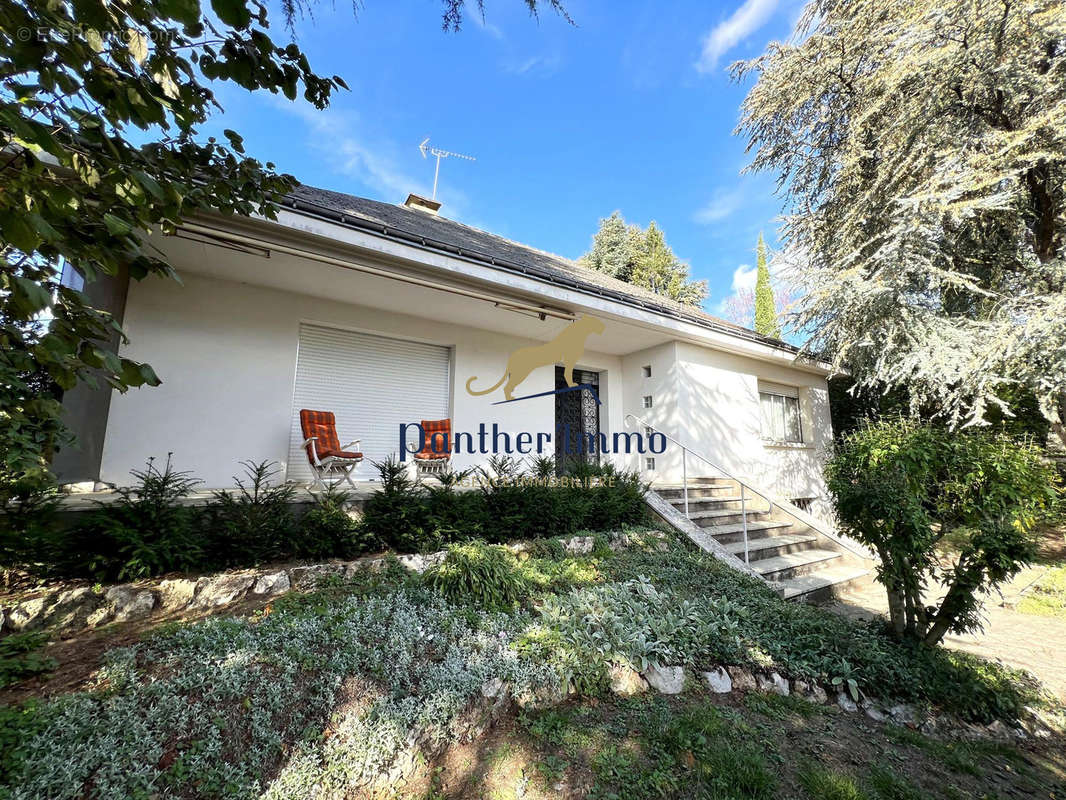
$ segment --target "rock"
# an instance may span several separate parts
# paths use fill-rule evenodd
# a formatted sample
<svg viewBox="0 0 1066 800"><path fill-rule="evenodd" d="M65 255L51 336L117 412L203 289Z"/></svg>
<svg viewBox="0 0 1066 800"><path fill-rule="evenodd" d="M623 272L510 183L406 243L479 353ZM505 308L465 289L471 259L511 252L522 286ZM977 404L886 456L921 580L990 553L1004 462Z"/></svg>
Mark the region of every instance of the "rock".
<svg viewBox="0 0 1066 800"><path fill-rule="evenodd" d="M684 680L684 671L682 666L661 666L653 665L644 673L644 677L651 686L663 694L679 694L683 690Z"/></svg>
<svg viewBox="0 0 1066 800"><path fill-rule="evenodd" d="M251 587L255 580L254 575L240 574L222 574L213 577L201 578L197 583L196 595L190 606L196 608L213 608L229 604L242 598Z"/></svg>
<svg viewBox="0 0 1066 800"><path fill-rule="evenodd" d="M794 694L809 702L817 704L823 704L827 702L827 695L824 689L816 683L800 679L793 680L792 689Z"/></svg>
<svg viewBox="0 0 1066 800"><path fill-rule="evenodd" d="M64 628L85 625L89 616L99 605L101 599L86 587L81 587L51 593L23 601L9 609L7 613L7 625L15 631L25 631L51 626Z"/></svg>
<svg viewBox="0 0 1066 800"><path fill-rule="evenodd" d="M196 593L197 581L192 579L184 578L162 580L158 587L159 597L159 606L164 611L174 611L186 608L192 601Z"/></svg>
<svg viewBox="0 0 1066 800"><path fill-rule="evenodd" d="M563 540L564 549L568 552L574 554L587 554L592 552L594 545L594 539L590 536L575 536L568 540Z"/></svg>
<svg viewBox="0 0 1066 800"><path fill-rule="evenodd" d="M757 688L755 677L750 671L741 667L730 666L727 670L730 676L735 690L744 691L753 690Z"/></svg>
<svg viewBox="0 0 1066 800"><path fill-rule="evenodd" d="M837 693L836 701L837 705L843 710L850 713L856 712L859 709L856 703L845 690Z"/></svg>
<svg viewBox="0 0 1066 800"><path fill-rule="evenodd" d="M613 663L609 669L610 689L615 694L623 696L631 696L645 692L647 688L647 684L643 677L635 670L630 667Z"/></svg>
<svg viewBox="0 0 1066 800"><path fill-rule="evenodd" d="M290 570L289 575L292 586L303 589L313 587L321 578L333 575L343 576L346 571L346 564L318 564L309 566L297 567Z"/></svg>
<svg viewBox="0 0 1066 800"><path fill-rule="evenodd" d="M996 720L986 726L985 730L990 738L999 740L1003 740L1011 738L1012 732L1010 728L1000 720Z"/></svg>
<svg viewBox="0 0 1066 800"><path fill-rule="evenodd" d="M907 704L896 704L887 710L888 716L895 722L902 725L915 725L917 722L917 715L914 708Z"/></svg>
<svg viewBox="0 0 1066 800"><path fill-rule="evenodd" d="M111 621L112 617L111 609L106 605L102 605L90 614L86 620L86 626L95 628L105 624Z"/></svg>
<svg viewBox="0 0 1066 800"><path fill-rule="evenodd" d="M485 698L494 698L500 695L505 690L505 685L501 678L493 678L483 684L481 688L481 695Z"/></svg>
<svg viewBox="0 0 1066 800"><path fill-rule="evenodd" d="M788 681L776 672L772 672L768 675L758 675L756 679L758 688L762 691L777 694L783 696L788 696L790 692Z"/></svg>
<svg viewBox="0 0 1066 800"><path fill-rule="evenodd" d="M713 670L708 672L704 672L703 676L708 686L713 693L720 694L725 694L731 692L733 685L732 680L728 672L723 667L718 667Z"/></svg>
<svg viewBox="0 0 1066 800"><path fill-rule="evenodd" d="M256 581L252 588L252 593L259 595L274 595L286 592L291 588L291 584L288 574L283 570L277 572L261 575Z"/></svg>
<svg viewBox="0 0 1066 800"><path fill-rule="evenodd" d="M155 608L156 600L155 595L149 589L139 589L133 586L120 584L109 588L105 594L107 604L116 622L122 622L141 619L150 615Z"/></svg>
<svg viewBox="0 0 1066 800"><path fill-rule="evenodd" d="M426 569L424 557L420 554L407 554L398 556L397 560L403 566L409 570L417 573L421 573Z"/></svg>
<svg viewBox="0 0 1066 800"><path fill-rule="evenodd" d="M888 719L887 715L880 710L875 706L871 704L864 705L864 711L867 717L876 722L884 722Z"/></svg>

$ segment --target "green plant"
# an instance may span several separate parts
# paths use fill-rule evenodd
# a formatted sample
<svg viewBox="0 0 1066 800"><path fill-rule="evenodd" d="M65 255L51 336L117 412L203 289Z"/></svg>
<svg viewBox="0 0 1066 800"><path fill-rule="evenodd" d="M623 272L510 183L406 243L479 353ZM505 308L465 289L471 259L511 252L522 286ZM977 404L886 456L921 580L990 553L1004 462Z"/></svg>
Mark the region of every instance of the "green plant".
<svg viewBox="0 0 1066 800"><path fill-rule="evenodd" d="M351 494L330 484L326 489L313 496L314 504L300 520L299 535L293 539L292 554L298 557L347 557L354 556L372 549L375 543L364 526L355 519L347 509Z"/></svg>
<svg viewBox="0 0 1066 800"><path fill-rule="evenodd" d="M0 638L0 689L38 674L50 671L56 667L57 663L54 658L34 652L48 642L48 633L41 631L12 633Z"/></svg>
<svg viewBox="0 0 1066 800"><path fill-rule="evenodd" d="M859 788L854 779L847 775L818 765L810 764L802 769L798 775L799 782L806 792L811 800L868 800L868 795Z"/></svg>
<svg viewBox="0 0 1066 800"><path fill-rule="evenodd" d="M443 563L427 571L425 578L427 584L451 602L472 604L480 608L503 610L511 608L525 595L526 587L517 569L517 562L513 554L504 547L476 541L449 546Z"/></svg>
<svg viewBox="0 0 1066 800"><path fill-rule="evenodd" d="M35 566L48 563L54 558L55 536L55 517L60 502L55 481L46 470L24 470L15 474L0 465L0 566Z"/></svg>
<svg viewBox="0 0 1066 800"><path fill-rule="evenodd" d="M826 468L826 479L842 529L876 551L879 558L878 577L888 592L890 617L895 635L935 644L949 631L965 631L979 627L979 596L1010 578L1036 554L1031 529L1038 518L1055 500L1055 477L1037 449L995 434L949 430L900 418L865 425L836 442ZM937 545L948 534L960 549L957 556L946 566L940 563ZM924 590L936 581L949 587L938 607L930 609Z"/></svg>
<svg viewBox="0 0 1066 800"><path fill-rule="evenodd" d="M363 524L367 532L387 547L400 552L421 551L426 529L426 512L423 487L409 476L407 465L391 456L380 462L372 462L380 477L381 489L368 497L364 505Z"/></svg>
<svg viewBox="0 0 1066 800"><path fill-rule="evenodd" d="M212 504L207 508L206 517L211 530L212 552L209 559L224 565L248 564L295 554L298 543L297 530L292 513L292 503L295 492L294 488L283 483L273 484L274 479L281 471L276 462L264 460L260 462L245 461L239 463L244 467L245 479L234 476L235 490L214 492Z"/></svg>
<svg viewBox="0 0 1066 800"><path fill-rule="evenodd" d="M180 503L201 481L189 477L190 473L174 470L169 453L162 471L156 466L154 458L149 458L145 469L130 472L139 484L117 489L119 500L109 505L101 505L90 521L78 527L71 536L71 546L62 556L65 570L74 574L86 573L100 580L129 580L176 570L191 569L201 564L203 559L202 536L196 524L198 512Z"/></svg>

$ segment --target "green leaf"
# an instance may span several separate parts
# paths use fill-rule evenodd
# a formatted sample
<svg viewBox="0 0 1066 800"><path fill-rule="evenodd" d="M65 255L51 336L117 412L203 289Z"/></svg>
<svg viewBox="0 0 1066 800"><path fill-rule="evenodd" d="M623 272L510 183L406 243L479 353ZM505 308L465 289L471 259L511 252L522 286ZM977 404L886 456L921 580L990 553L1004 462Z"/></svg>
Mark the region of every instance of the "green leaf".
<svg viewBox="0 0 1066 800"><path fill-rule="evenodd" d="M40 283L18 276L14 276L11 285L12 290L23 298L25 305L33 314L50 306L52 301L51 294Z"/></svg>
<svg viewBox="0 0 1066 800"><path fill-rule="evenodd" d="M131 28L128 31L128 49L135 62L141 66L147 58L149 53L148 42L148 38L138 31Z"/></svg>
<svg viewBox="0 0 1066 800"><path fill-rule="evenodd" d="M245 28L250 24L252 17L244 0L212 0L212 8L221 20L226 24L239 29Z"/></svg>
<svg viewBox="0 0 1066 800"><path fill-rule="evenodd" d="M116 236L127 235L133 231L133 227L123 220L108 212L104 214L103 219L108 230L111 234Z"/></svg>

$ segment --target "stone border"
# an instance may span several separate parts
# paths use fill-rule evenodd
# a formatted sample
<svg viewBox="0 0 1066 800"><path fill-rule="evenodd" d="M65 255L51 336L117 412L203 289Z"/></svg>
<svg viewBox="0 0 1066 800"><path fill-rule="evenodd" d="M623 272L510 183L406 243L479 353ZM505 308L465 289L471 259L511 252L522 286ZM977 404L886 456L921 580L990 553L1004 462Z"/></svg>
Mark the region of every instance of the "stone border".
<svg viewBox="0 0 1066 800"><path fill-rule="evenodd" d="M916 730L926 735L954 736L958 738L1018 741L1029 738L1046 739L1066 732L1066 719L1039 708L1027 707L1018 723L1013 726L997 720L986 726L966 722L954 715L925 712L910 704L902 703L889 704L859 693L858 701L848 691L800 679L789 680L775 671L761 672L738 666L717 666L711 670L701 672L700 676L712 694L742 693L757 691L785 696L794 695L815 705L835 705L845 713L862 713L874 722L890 722ZM650 686L662 694L678 694L683 691L685 682L685 667L652 665L642 672L626 665L612 664L609 671L611 693L622 696L631 696L646 692Z"/></svg>
<svg viewBox="0 0 1066 800"><path fill-rule="evenodd" d="M98 627L109 623L142 620L157 614L171 614L183 611L211 611L251 598L268 598L291 590L312 588L318 579L328 576L351 577L360 572L380 571L392 557L410 571L420 573L442 562L447 551L440 551L430 554L406 554L395 556L370 556L348 561L335 561L282 568L237 570L201 577L176 577L109 586L97 591L85 586L54 590L0 608L0 631L15 632L52 628L65 632ZM589 554L594 546L593 536L576 536L559 540L569 554ZM666 537L662 532L650 531L633 537L620 531L608 534L612 549L625 549L644 536ZM504 545L517 554L530 551L534 546L531 541Z"/></svg>

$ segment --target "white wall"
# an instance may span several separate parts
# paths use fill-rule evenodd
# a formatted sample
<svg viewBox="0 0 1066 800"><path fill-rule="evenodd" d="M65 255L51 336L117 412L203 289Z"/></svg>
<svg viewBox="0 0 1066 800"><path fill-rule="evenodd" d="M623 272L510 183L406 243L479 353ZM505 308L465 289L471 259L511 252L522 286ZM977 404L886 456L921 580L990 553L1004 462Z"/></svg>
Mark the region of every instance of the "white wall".
<svg viewBox="0 0 1066 800"><path fill-rule="evenodd" d="M824 378L807 372L687 344L678 344L678 369L681 376L678 405L681 439L734 474L744 476L784 498L809 497L817 498L811 512L826 518L825 490L822 472L825 450L832 438L827 385ZM798 388L804 440L803 444L774 444L763 439L758 393L759 379Z"/></svg>
<svg viewBox="0 0 1066 800"><path fill-rule="evenodd" d="M122 348L123 355L150 362L164 382L158 387L134 389L114 397L105 440L101 472L104 481L128 485L130 469L142 467L149 456L163 458L172 450L177 468L190 470L209 487L231 486L240 460L274 459L284 465L288 454L299 323L312 322L453 347L452 429L476 432L479 422L511 432L554 433L554 398L549 396L493 407L501 392L473 398L464 390L467 378L477 375L476 386L490 385L499 377L511 350L536 343L526 339L243 284L186 274L183 287L159 278L131 283L125 322L130 343ZM578 366L601 372L601 427L607 432L622 429L621 359L589 350ZM554 390L554 367L543 367L533 373L521 386L522 395ZM482 456L457 455L453 461L459 469L484 460ZM342 442L359 437L359 430L339 421ZM440 303L476 302L461 298L441 297ZM559 320L546 339L568 324Z"/></svg>

